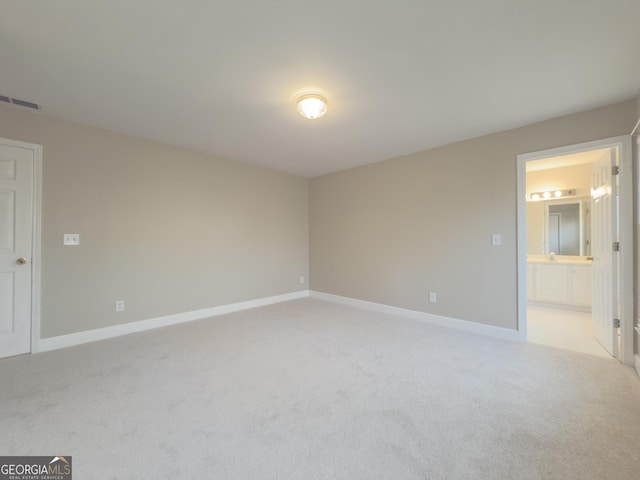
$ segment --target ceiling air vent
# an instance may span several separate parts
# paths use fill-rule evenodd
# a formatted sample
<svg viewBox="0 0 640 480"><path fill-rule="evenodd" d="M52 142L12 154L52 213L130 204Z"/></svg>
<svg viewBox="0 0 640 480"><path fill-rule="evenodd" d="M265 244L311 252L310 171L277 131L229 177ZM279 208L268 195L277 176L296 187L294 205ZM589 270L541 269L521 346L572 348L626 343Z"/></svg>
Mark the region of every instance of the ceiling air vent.
<svg viewBox="0 0 640 480"><path fill-rule="evenodd" d="M38 110L41 108L38 104L15 98L11 98L6 96L0 95L0 101L11 104L32 109Z"/></svg>

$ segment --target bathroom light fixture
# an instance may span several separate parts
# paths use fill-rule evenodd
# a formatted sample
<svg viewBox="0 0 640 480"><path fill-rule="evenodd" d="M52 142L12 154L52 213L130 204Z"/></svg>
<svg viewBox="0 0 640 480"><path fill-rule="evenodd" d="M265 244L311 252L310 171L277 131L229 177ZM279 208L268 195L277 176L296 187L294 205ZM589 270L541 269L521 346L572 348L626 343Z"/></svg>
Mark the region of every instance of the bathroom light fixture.
<svg viewBox="0 0 640 480"><path fill-rule="evenodd" d="M306 118L311 119L315 119L324 115L327 110L327 100L322 96L315 94L307 94L297 98L297 107L300 114Z"/></svg>
<svg viewBox="0 0 640 480"><path fill-rule="evenodd" d="M527 196L527 201L537 201L545 199L550 199L553 197L557 198L566 197L576 196L576 189L568 189L566 190L555 190L540 192L536 192L532 193Z"/></svg>

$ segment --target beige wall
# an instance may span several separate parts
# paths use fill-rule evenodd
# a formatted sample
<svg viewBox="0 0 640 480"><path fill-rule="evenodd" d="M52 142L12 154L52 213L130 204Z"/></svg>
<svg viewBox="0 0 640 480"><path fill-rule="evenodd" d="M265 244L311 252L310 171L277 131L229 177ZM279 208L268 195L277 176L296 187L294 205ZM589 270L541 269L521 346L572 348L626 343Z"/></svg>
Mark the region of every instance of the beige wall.
<svg viewBox="0 0 640 480"><path fill-rule="evenodd" d="M310 287L315 290L497 326L515 329L517 316L516 253L516 155L619 135L628 134L636 116L636 104L634 100L465 141L415 154L312 179L310 185ZM491 247L491 233L502 233L502 247ZM427 302L427 291L437 291L438 303Z"/></svg>
<svg viewBox="0 0 640 480"><path fill-rule="evenodd" d="M49 118L41 114L2 106L0 110L0 136L43 145L42 290L42 338L291 292L307 288L298 282L301 275L308 276L308 180L233 162L225 161L194 152ZM62 233L80 233L82 243L77 247L63 247ZM127 311L115 314L114 303L118 299L125 299Z"/></svg>

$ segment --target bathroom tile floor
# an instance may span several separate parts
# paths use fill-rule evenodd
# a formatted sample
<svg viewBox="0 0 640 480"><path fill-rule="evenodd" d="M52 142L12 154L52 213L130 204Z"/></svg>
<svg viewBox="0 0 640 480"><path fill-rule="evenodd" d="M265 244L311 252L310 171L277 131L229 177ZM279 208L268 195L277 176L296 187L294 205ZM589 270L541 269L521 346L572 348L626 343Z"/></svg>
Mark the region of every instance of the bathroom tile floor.
<svg viewBox="0 0 640 480"><path fill-rule="evenodd" d="M527 327L528 342L546 345L607 358L612 358L592 335L591 318L591 313L560 308L529 304L527 310Z"/></svg>

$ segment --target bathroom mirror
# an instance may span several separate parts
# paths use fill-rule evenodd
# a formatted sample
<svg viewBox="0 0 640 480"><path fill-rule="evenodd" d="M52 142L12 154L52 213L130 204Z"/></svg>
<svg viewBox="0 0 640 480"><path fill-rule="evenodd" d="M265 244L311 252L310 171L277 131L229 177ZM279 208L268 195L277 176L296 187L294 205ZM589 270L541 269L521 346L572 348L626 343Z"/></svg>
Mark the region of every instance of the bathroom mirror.
<svg viewBox="0 0 640 480"><path fill-rule="evenodd" d="M527 254L536 255L548 255L552 252L557 255L590 256L590 200L583 198L574 198L570 199L533 201L527 202Z"/></svg>

